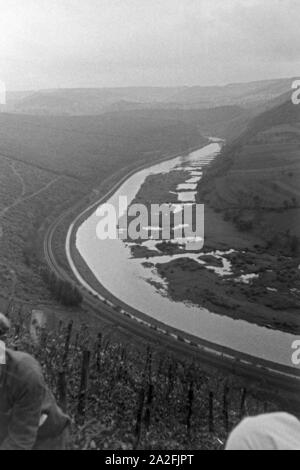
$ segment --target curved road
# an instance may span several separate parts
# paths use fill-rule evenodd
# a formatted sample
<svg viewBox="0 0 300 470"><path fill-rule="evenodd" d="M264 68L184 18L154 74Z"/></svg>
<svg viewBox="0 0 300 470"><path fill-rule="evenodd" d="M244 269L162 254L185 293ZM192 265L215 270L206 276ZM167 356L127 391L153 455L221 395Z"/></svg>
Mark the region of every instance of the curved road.
<svg viewBox="0 0 300 470"><path fill-rule="evenodd" d="M52 245L54 234L62 222L76 212L80 212L71 225L67 235L66 246L67 256L70 266L78 281L83 297L83 306L87 307L89 314L99 319L112 328L116 328L120 331L154 347L172 354L192 360L196 360L207 366L216 368L222 371L235 374L259 385L269 388L276 393L286 392L293 395L294 400L300 402L300 370L286 367L250 356L225 348L218 347L198 338L192 342L189 337L183 337L184 333L175 330L165 325L163 329L152 323L150 317L146 322L145 317L141 312L141 316L133 314L129 306L125 311L123 303L117 304L115 298L112 303L109 296L99 295L81 276L72 259L70 247L71 236L78 220L85 214L105 201L133 174L150 165L148 163L131 169L98 200L82 211L82 200L65 212L47 229L43 245L45 259L50 269L60 278L73 282L72 276L61 267L55 256ZM105 181L107 182L114 178L114 175ZM169 156L163 160L174 158Z"/></svg>

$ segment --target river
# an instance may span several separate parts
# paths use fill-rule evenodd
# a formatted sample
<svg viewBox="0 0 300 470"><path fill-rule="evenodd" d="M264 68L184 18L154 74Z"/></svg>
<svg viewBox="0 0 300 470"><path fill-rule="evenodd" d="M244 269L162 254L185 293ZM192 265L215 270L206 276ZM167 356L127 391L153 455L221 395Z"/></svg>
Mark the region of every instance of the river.
<svg viewBox="0 0 300 470"><path fill-rule="evenodd" d="M174 302L166 295L163 282L154 269L145 264L145 259L136 259L132 258L130 247L124 241L117 239L99 240L96 235L96 227L99 221L95 211L78 229L76 236L76 246L81 255L99 282L116 297L130 306L164 323L187 333L217 344L264 359L291 366L292 343L298 338L290 334L265 328L240 320L234 320L228 317L213 313L203 308L181 302ZM183 169L189 172L189 179L181 182L183 186L178 187L178 202L183 201L193 202L195 193L193 185L201 179L203 167L211 162L220 151L221 145L218 141L212 143L186 156L172 159L140 171L127 179L124 183L107 202L118 208L119 196L126 196L129 204L134 198L148 175L164 173L177 169ZM165 256L157 260L164 263L174 258L170 256ZM153 245L153 241L149 240L148 244ZM178 256L196 256L194 254Z"/></svg>

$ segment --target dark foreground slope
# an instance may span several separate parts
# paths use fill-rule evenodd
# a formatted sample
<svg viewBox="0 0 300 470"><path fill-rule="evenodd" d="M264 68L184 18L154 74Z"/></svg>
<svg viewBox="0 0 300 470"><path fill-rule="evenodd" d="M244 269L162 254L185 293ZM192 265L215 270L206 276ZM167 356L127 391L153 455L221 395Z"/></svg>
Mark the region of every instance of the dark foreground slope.
<svg viewBox="0 0 300 470"><path fill-rule="evenodd" d="M254 415L268 411L290 410L296 412L297 407L288 396L276 392L264 391L264 385L255 385L249 381L240 380L232 375L204 368L199 362L172 358L165 349L153 351L146 345L136 347L130 336L122 344L115 339L115 331L97 327L88 328L76 323L52 322L51 331L46 326L42 332L30 326L30 314L23 304L22 315L16 315L7 343L33 354L41 363L48 383L60 404L72 417L69 447L76 450L130 450L135 449L166 450L214 450L223 448L229 431L246 415Z"/></svg>

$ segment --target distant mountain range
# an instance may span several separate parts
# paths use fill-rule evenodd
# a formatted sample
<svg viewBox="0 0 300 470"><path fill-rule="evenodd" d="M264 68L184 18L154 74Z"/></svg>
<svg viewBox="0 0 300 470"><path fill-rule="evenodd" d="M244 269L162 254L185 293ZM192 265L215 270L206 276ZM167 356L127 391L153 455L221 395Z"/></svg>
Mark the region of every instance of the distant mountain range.
<svg viewBox="0 0 300 470"><path fill-rule="evenodd" d="M62 175L75 177L89 184L97 184L106 177L134 162L149 160L149 165L163 154L186 153L189 148L200 147L208 142L208 139L202 136L199 126L190 120L185 120L167 115L147 113L143 116L136 112L108 113L97 116L50 116L28 115L9 113L0 113L0 154Z"/></svg>
<svg viewBox="0 0 300 470"><path fill-rule="evenodd" d="M238 106L250 109L259 106L266 105L277 97L290 91L293 78L289 78L225 85L227 86L213 86L205 87L201 86L185 87L134 87L87 89L53 89L36 91L8 92L7 97L7 106L3 109L8 112L27 114L52 115L93 115L113 111L121 111L141 109L204 109L227 106Z"/></svg>

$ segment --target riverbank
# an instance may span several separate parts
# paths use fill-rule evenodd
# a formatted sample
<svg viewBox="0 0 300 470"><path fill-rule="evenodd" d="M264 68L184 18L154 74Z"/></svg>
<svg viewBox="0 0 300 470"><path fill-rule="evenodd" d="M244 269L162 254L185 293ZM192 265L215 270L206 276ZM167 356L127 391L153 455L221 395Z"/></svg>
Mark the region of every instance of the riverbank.
<svg viewBox="0 0 300 470"><path fill-rule="evenodd" d="M298 279L296 283L299 288L299 277L298 268L294 260L285 257L279 261L276 257L253 251L248 251L243 253L235 252L231 254L223 254L224 258L230 261L231 271L226 275L218 274L218 267L214 272L214 267L220 259L213 254L204 265L192 259L184 258L161 264L157 263L155 267L160 276L167 282L167 291L169 296L176 301L190 302L220 314L228 316L234 319L241 319L268 328L298 335L300 334L299 319L299 311L300 307L299 294L295 288L294 279ZM203 256L199 256L199 261L203 260ZM224 266L221 260L220 269Z"/></svg>
<svg viewBox="0 0 300 470"><path fill-rule="evenodd" d="M92 286L85 276L91 276L93 284L105 289L109 298L118 307L109 314L117 321L123 322L122 315L135 318L138 324L140 318L147 329L154 329L153 337L164 344L168 339L157 333L162 329L167 335L195 345L201 349L207 347L212 351L224 351L232 358L243 358L252 364L269 364L272 369L280 365L285 369L291 367L291 345L297 336L265 328L239 320L235 320L224 315L220 315L204 308L173 301L159 288L164 288L164 281L150 268L143 265L148 261L132 257L131 245L119 239L109 239L99 242L96 236L96 229L99 219L95 213L96 208L102 203L107 202L114 205L118 203L120 195L127 195L129 203L133 202L147 176L156 174L167 173L173 168L181 172L183 162L199 166L199 158L202 166L214 157L218 145L211 144L184 158L177 158L165 163L159 164L128 177L125 183L120 182L119 189L113 188L113 195L110 190L102 199L81 213L71 228L71 250L74 242L81 260L74 262L73 269L77 278L96 298L100 291ZM165 262L159 255L157 260L148 258L149 262ZM129 319L127 326L130 330L135 322ZM148 240L147 245L157 244L154 240ZM124 314L120 314L119 308L124 309ZM157 328L157 323L163 326ZM194 166L190 171L195 172ZM198 253L192 253L195 257ZM186 257L185 253L180 255ZM144 330L140 333L144 335Z"/></svg>

